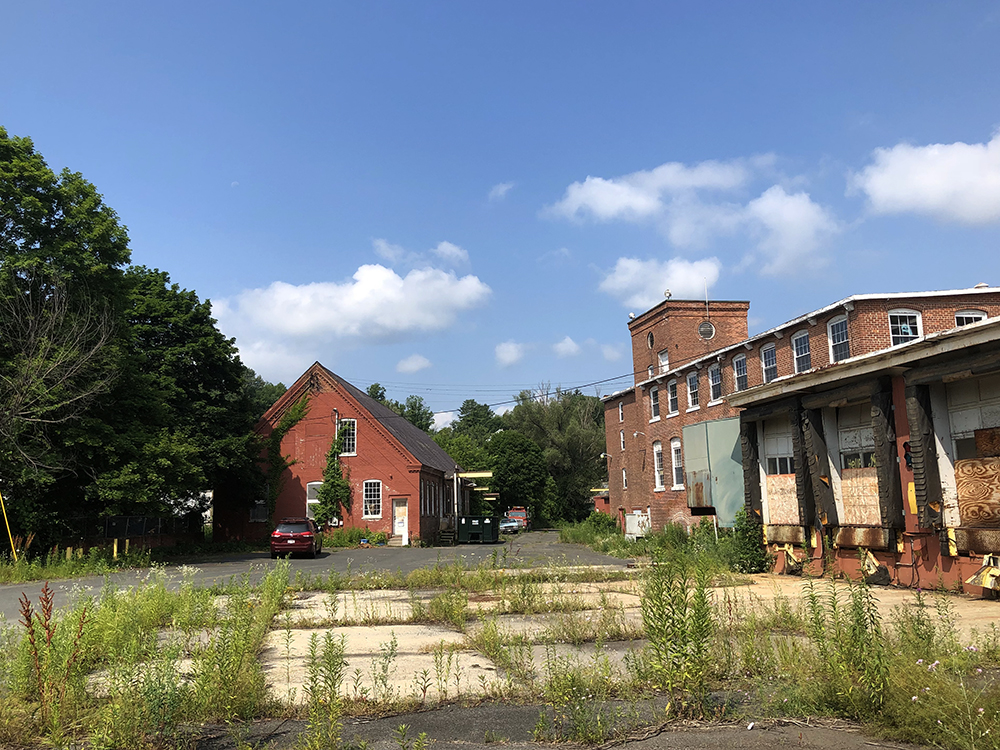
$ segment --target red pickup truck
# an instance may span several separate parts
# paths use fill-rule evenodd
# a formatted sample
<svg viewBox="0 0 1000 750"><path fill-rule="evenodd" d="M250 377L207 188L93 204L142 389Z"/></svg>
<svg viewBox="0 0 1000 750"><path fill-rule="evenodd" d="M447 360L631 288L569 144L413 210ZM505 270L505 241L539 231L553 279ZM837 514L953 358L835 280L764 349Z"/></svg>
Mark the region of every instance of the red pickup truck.
<svg viewBox="0 0 1000 750"><path fill-rule="evenodd" d="M509 509L506 514L506 518L516 520L521 530L528 530L530 522L529 516L527 508L520 506L516 506Z"/></svg>

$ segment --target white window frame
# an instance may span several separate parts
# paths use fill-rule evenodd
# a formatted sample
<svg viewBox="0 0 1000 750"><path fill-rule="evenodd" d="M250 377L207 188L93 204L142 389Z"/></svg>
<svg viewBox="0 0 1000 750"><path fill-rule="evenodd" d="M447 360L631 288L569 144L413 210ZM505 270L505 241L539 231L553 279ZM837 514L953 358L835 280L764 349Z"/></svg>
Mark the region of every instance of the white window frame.
<svg viewBox="0 0 1000 750"><path fill-rule="evenodd" d="M967 310L960 310L955 313L955 324L957 328L984 320L987 316L984 310L969 309ZM961 322L959 322L959 318L969 318Z"/></svg>
<svg viewBox="0 0 1000 750"><path fill-rule="evenodd" d="M846 315L841 315L833 318L827 323L827 331L828 337L830 362L833 363L849 359L851 355L850 350L850 342L848 326L848 319ZM842 341L835 341L834 328L843 322L844 328L843 335L844 337ZM846 345L847 349L846 356L837 357L835 353L835 347L841 344Z"/></svg>
<svg viewBox="0 0 1000 750"><path fill-rule="evenodd" d="M625 432L624 430L620 430L620 447L623 452L626 449Z"/></svg>
<svg viewBox="0 0 1000 750"><path fill-rule="evenodd" d="M922 316L920 312L912 309L892 309L888 313L891 346L895 347L913 341L918 340L923 337L922 322ZM901 325L899 321L893 322L894 317L899 318L903 317L914 318L915 322L916 331L911 334L903 334L901 328L898 334L893 330Z"/></svg>
<svg viewBox="0 0 1000 750"><path fill-rule="evenodd" d="M653 333L651 331L647 333L646 340L647 348L651 350L653 348L655 341Z"/></svg>
<svg viewBox="0 0 1000 750"><path fill-rule="evenodd" d="M323 481L318 482L310 482L306 484L306 517L312 519L315 517L315 508L320 503L317 496L319 489L323 486Z"/></svg>
<svg viewBox="0 0 1000 750"><path fill-rule="evenodd" d="M748 389L748 377L746 355L739 355L733 358L733 368L735 388L737 392ZM740 373L740 365L742 365L742 376ZM742 388L741 385L741 377L742 379Z"/></svg>
<svg viewBox="0 0 1000 750"><path fill-rule="evenodd" d="M714 404L721 403L723 395L722 370L720 365L716 364L709 368L709 387L710 404ZM718 389L718 395L714 392ZM713 377L713 375L718 377Z"/></svg>
<svg viewBox="0 0 1000 750"><path fill-rule="evenodd" d="M649 389L650 405L650 422L656 421L660 420L659 388L655 386Z"/></svg>
<svg viewBox="0 0 1000 750"><path fill-rule="evenodd" d="M339 419L338 431L343 431L346 427L350 426L350 431L345 433L344 447L346 449L339 454L342 456L357 456L357 420L352 418Z"/></svg>
<svg viewBox="0 0 1000 750"><path fill-rule="evenodd" d="M687 411L693 411L700 408L699 384L698 371L688 373L686 380L688 403Z"/></svg>
<svg viewBox="0 0 1000 750"><path fill-rule="evenodd" d="M684 490L683 457L680 439L675 437L670 440L672 465L672 476L673 484L671 490Z"/></svg>
<svg viewBox="0 0 1000 750"><path fill-rule="evenodd" d="M667 348L657 353L658 373L663 374L669 370L669 354Z"/></svg>
<svg viewBox="0 0 1000 750"><path fill-rule="evenodd" d="M382 484L381 480L365 480L363 484L363 519L378 519L382 518ZM377 509L373 507L373 503L377 503Z"/></svg>
<svg viewBox="0 0 1000 750"><path fill-rule="evenodd" d="M790 340L793 356L795 373L800 373L811 369L811 343L808 331L800 331L792 336ZM804 340L805 344L805 352L800 352L796 343ZM802 358L808 358L807 366L802 366Z"/></svg>
<svg viewBox="0 0 1000 750"><path fill-rule="evenodd" d="M624 421L624 413L623 402L619 400L618 407L618 414L620 423Z"/></svg>
<svg viewBox="0 0 1000 750"><path fill-rule="evenodd" d="M761 348L760 353L762 379L764 383L769 383L776 379L778 375L776 349L776 344L769 344ZM773 358L773 365L767 365L767 359L769 353Z"/></svg>
<svg viewBox="0 0 1000 750"><path fill-rule="evenodd" d="M647 369L647 379L651 379L655 377L655 369L653 365L649 365Z"/></svg>
<svg viewBox="0 0 1000 750"><path fill-rule="evenodd" d="M627 482L627 473L625 468L623 466L622 471L622 484L623 490L627 490L628 487Z"/></svg>
<svg viewBox="0 0 1000 750"><path fill-rule="evenodd" d="M667 383L668 406L668 416L676 416L679 411L679 400L677 384L677 380L672 380Z"/></svg>
<svg viewBox="0 0 1000 750"><path fill-rule="evenodd" d="M654 490L661 491L665 489L664 480L664 466L662 445L660 441L655 441L653 444L654 466Z"/></svg>

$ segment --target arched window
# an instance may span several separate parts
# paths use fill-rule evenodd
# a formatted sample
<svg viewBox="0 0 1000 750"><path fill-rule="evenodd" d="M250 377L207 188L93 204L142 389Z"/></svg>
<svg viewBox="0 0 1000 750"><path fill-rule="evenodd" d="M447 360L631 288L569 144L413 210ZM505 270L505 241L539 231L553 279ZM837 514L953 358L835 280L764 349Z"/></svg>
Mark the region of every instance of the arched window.
<svg viewBox="0 0 1000 750"><path fill-rule="evenodd" d="M960 327L981 321L987 317L985 312L980 310L963 310L955 313L955 323L956 327Z"/></svg>
<svg viewBox="0 0 1000 750"><path fill-rule="evenodd" d="M672 380L667 384L668 400L668 415L676 415L679 410L679 402L677 384L677 380Z"/></svg>
<svg viewBox="0 0 1000 750"><path fill-rule="evenodd" d="M654 489L661 490L665 489L664 482L664 463L662 445L660 441L653 442L654 470Z"/></svg>
<svg viewBox="0 0 1000 750"><path fill-rule="evenodd" d="M623 402L620 401L618 404L618 412L619 422L624 422L624 415Z"/></svg>
<svg viewBox="0 0 1000 750"><path fill-rule="evenodd" d="M777 371L776 348L775 344L769 344L760 350L762 373L764 383L770 382L776 378L778 373Z"/></svg>
<svg viewBox="0 0 1000 750"><path fill-rule="evenodd" d="M918 339L922 336L922 326L921 315L918 311L902 309L888 311L892 347Z"/></svg>
<svg viewBox="0 0 1000 750"><path fill-rule="evenodd" d="M830 351L830 362L838 362L844 360L850 357L850 347L848 337L848 323L846 315L842 315L831 319L828 325L828 335Z"/></svg>
<svg viewBox="0 0 1000 750"><path fill-rule="evenodd" d="M671 448L673 483L672 490L680 490L684 489L684 480L683 457L680 438L673 438L670 442Z"/></svg>
<svg viewBox="0 0 1000 750"><path fill-rule="evenodd" d="M739 355L733 359L733 365L735 380L735 387L737 391L741 391L747 389L748 385L746 359L745 355Z"/></svg>
<svg viewBox="0 0 1000 750"><path fill-rule="evenodd" d="M798 373L811 369L811 354L809 333L805 330L792 335L791 341L794 358L795 372Z"/></svg>
<svg viewBox="0 0 1000 750"><path fill-rule="evenodd" d="M688 410L692 410L699 407L699 382L698 373L696 372L690 372L687 376Z"/></svg>
<svg viewBox="0 0 1000 750"><path fill-rule="evenodd" d="M620 447L623 452L626 448L625 438L625 434L624 430L620 430Z"/></svg>

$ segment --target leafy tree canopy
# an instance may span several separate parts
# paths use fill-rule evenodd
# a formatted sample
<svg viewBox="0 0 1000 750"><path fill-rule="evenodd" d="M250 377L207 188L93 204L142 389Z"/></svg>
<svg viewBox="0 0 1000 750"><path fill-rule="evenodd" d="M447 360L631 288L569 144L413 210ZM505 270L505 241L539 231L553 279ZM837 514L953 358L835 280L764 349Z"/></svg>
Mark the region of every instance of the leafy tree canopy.
<svg viewBox="0 0 1000 750"><path fill-rule="evenodd" d="M452 423L451 428L456 435L467 435L480 444L484 444L488 437L503 428L501 420L488 405L479 403L473 399L467 399L462 404L458 413L458 419Z"/></svg>
<svg viewBox="0 0 1000 750"><path fill-rule="evenodd" d="M549 478L541 449L531 439L516 431L502 431L491 436L487 448L489 452L493 477L490 481L491 488L500 493L500 501L503 506L524 506L533 509L543 497L546 485Z"/></svg>
<svg viewBox="0 0 1000 750"><path fill-rule="evenodd" d="M425 403L422 397L417 395L409 395L404 403L387 398L385 389L380 383L376 382L369 386L366 392L371 397L425 432L432 432L434 417L434 413Z"/></svg>
<svg viewBox="0 0 1000 750"><path fill-rule="evenodd" d="M584 395L578 391L566 392L558 388L552 393L539 394L524 390L517 398L517 405L501 418L505 427L525 435L541 448L547 469L555 483L554 506L549 510L555 515L551 520L582 520L592 509L591 490L596 484L607 480L606 463L600 458L606 447L602 402L598 398Z"/></svg>

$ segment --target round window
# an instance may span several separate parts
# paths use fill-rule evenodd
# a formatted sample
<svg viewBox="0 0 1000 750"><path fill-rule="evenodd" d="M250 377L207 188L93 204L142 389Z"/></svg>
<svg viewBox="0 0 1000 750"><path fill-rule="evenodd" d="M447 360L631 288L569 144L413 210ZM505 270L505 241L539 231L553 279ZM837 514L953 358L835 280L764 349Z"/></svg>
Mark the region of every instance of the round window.
<svg viewBox="0 0 1000 750"><path fill-rule="evenodd" d="M652 349L654 345L654 336L652 332L648 332L646 340L647 340L647 348Z"/></svg>
<svg viewBox="0 0 1000 750"><path fill-rule="evenodd" d="M715 326L709 321L703 321L698 328L698 332L700 337L707 340L713 338L716 332Z"/></svg>

